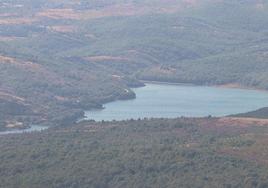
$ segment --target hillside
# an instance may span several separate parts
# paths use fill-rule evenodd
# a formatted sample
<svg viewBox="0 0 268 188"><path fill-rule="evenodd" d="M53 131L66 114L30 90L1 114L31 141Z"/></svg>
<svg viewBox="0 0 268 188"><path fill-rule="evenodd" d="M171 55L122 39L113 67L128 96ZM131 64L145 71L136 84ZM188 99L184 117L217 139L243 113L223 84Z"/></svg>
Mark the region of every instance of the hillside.
<svg viewBox="0 0 268 188"><path fill-rule="evenodd" d="M222 187L253 187L262 188L268 185L267 179L268 165L267 157L268 153L267 146L267 130L268 121L264 122L256 120L245 123L245 119L214 118L183 119L158 119L131 121L97 123L93 122L84 122L74 126L50 129L41 133L33 133L17 135L0 136L0 187L41 188L50 187L57 188L64 187L73 188L78 187L82 188L131 187L205 187L209 188Z"/></svg>
<svg viewBox="0 0 268 188"><path fill-rule="evenodd" d="M253 111L245 113L238 114L234 115L231 116L236 117L240 117L253 118L268 119L268 107L264 107L266 108L263 108Z"/></svg>
<svg viewBox="0 0 268 188"><path fill-rule="evenodd" d="M30 123L44 123L52 125L63 124L69 124L82 116L84 109L101 108L102 104L109 101L119 99L126 99L135 97L134 92L126 93L125 89L143 85L137 80L146 80L191 83L205 85L237 84L243 86L264 89L268 89L268 70L267 57L268 5L265 1L249 0L245 1L237 0L226 0L222 1L204 0L200 1L190 0L148 0L144 1L130 0L95 1L65 0L52 1L38 0L34 1L28 0L5 0L0 2L0 107L8 110L2 114L0 125L5 125L7 121L24 122L26 126ZM21 107L20 114L13 110L15 104Z"/></svg>

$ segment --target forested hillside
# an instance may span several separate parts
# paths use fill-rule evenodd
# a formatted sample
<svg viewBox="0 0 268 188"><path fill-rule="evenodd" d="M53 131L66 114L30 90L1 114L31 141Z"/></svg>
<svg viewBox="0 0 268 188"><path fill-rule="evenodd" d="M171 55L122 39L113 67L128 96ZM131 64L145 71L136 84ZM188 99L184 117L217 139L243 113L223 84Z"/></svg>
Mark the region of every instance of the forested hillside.
<svg viewBox="0 0 268 188"><path fill-rule="evenodd" d="M2 0L0 6L0 107L7 110L1 114L1 125L11 122L37 123L64 124L72 122L83 115L83 109L101 108L102 104L112 100L134 98L135 94L124 89L143 85L137 80L147 80L177 82L211 85L235 84L241 86L251 87L264 89L268 89L268 66L267 62L268 52L268 2L256 0L226 0L222 1L206 0L197 1L193 0L148 0L144 1L130 0L95 1L65 0L52 1L38 0Z"/></svg>
<svg viewBox="0 0 268 188"><path fill-rule="evenodd" d="M44 188L48 187L59 188L63 187L74 188L102 188L127 187L140 188L147 187L158 188L189 187L224 188L228 187L259 188L264 188L268 186L267 177L268 179L267 145L268 121L222 118L206 118L188 119L182 118L173 120L167 119L160 119L114 122L104 122L100 123L86 122L70 127L60 127L48 130L41 133L33 133L18 135L0 136L0 187L7 188L15 187L26 188Z"/></svg>

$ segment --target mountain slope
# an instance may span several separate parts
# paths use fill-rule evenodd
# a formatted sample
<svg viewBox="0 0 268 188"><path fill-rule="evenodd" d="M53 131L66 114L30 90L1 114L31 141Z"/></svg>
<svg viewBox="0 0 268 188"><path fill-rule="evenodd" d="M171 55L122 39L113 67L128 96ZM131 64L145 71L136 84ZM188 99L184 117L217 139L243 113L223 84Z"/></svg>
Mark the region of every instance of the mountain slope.
<svg viewBox="0 0 268 188"><path fill-rule="evenodd" d="M255 88L268 89L268 66L267 62L268 46L268 4L262 1L254 0L241 1L237 0L214 1L210 0L195 1L181 0L154 0L138 1L134 0L92 1L74 1L70 0L48 1L39 0L35 1L27 0L19 1L13 0L0 2L0 67L1 75L0 90L18 97L24 98L32 111L31 120L27 121L23 118L15 117L16 113L4 117L1 121L24 119L26 123L41 122L49 123L53 125L73 121L82 116L84 109L100 108L103 103L111 100L131 98L135 97L134 92L126 93L125 89L135 86L141 86L139 79L147 80L177 82L211 85L234 84ZM5 103L5 108L9 108L9 103ZM30 116L25 113L26 118Z"/></svg>

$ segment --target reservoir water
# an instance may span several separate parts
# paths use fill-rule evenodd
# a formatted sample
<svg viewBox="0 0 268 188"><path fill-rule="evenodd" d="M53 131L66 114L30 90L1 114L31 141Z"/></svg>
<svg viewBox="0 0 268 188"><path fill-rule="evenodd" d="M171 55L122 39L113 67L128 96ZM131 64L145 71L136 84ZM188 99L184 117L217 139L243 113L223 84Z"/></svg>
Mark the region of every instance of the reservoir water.
<svg viewBox="0 0 268 188"><path fill-rule="evenodd" d="M241 89L237 89L214 87L199 86L177 85L155 84L146 84L145 87L132 89L136 94L136 99L131 100L117 101L105 104L102 110L85 111L86 119L92 119L97 121L106 120L120 120L156 117L172 118L183 116L188 117L199 117L211 115L214 116L223 116L238 113L246 112L258 109L262 107L268 107L268 93L263 91Z"/></svg>

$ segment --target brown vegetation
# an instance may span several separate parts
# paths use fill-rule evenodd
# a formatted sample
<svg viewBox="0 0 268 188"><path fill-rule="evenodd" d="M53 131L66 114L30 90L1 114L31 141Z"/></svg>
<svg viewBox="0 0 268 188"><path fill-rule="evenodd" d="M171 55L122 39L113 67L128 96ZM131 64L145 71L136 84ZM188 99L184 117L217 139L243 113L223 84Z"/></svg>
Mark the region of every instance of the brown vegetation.
<svg viewBox="0 0 268 188"><path fill-rule="evenodd" d="M106 61L128 61L129 59L124 57L118 56L92 56L84 58L89 61L99 62Z"/></svg>
<svg viewBox="0 0 268 188"><path fill-rule="evenodd" d="M42 17L47 17L53 19L71 19L75 20L94 19L106 17L119 16L126 16L143 15L151 13L174 13L181 9L181 3L177 3L172 1L171 2L164 4L166 5L161 4L157 4L153 6L151 5L145 5L141 6L135 5L132 3L127 3L110 5L100 9L94 9L83 11L76 11L72 9L68 8L69 9L48 9L38 13L37 16Z"/></svg>
<svg viewBox="0 0 268 188"><path fill-rule="evenodd" d="M218 125L222 125L237 126L242 126L246 127L254 125L257 126L268 126L268 119L249 118L232 117L223 117L218 120Z"/></svg>
<svg viewBox="0 0 268 188"><path fill-rule="evenodd" d="M17 17L15 18L0 18L0 25L10 25L25 24L30 24L38 20L34 18L25 18Z"/></svg>
<svg viewBox="0 0 268 188"><path fill-rule="evenodd" d="M77 20L82 18L81 17L80 14L76 12L72 9L48 9L38 13L37 16L40 17L45 17L53 19L73 19Z"/></svg>
<svg viewBox="0 0 268 188"><path fill-rule="evenodd" d="M19 60L14 58L0 55L0 64L8 64L17 66L33 70L37 70L39 69L40 71L41 67L39 64L38 64L28 61Z"/></svg>

